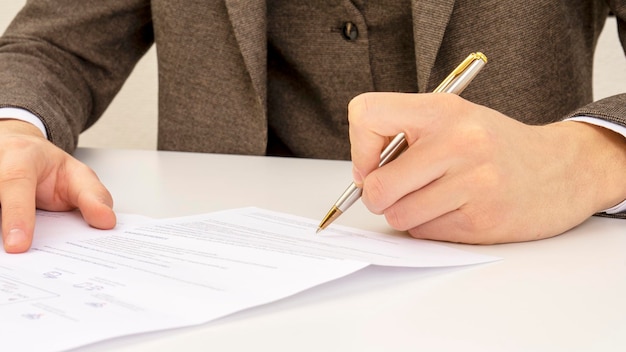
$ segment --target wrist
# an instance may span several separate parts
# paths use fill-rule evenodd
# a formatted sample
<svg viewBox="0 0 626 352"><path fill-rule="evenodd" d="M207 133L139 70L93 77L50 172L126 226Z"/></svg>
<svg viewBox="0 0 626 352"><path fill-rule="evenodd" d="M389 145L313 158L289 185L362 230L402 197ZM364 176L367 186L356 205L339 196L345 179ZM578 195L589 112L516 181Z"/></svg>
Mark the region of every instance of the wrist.
<svg viewBox="0 0 626 352"><path fill-rule="evenodd" d="M577 185L582 193L587 189L590 203L594 208L594 212L599 212L617 205L626 199L626 184L623 177L626 173L626 137L607 128L583 122L569 121L553 124L562 128L562 132L566 133L562 145L576 145L570 152L576 153L572 177L578 181Z"/></svg>
<svg viewBox="0 0 626 352"><path fill-rule="evenodd" d="M34 125L32 123L17 119L8 118L0 120L0 135L29 135L35 137L45 138L40 129Z"/></svg>

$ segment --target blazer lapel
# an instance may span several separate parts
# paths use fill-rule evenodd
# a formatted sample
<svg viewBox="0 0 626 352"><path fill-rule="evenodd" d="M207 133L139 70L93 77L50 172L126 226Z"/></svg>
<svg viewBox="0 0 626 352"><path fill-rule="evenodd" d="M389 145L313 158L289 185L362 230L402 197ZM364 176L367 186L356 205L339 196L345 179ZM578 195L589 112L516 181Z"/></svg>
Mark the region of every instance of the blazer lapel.
<svg viewBox="0 0 626 352"><path fill-rule="evenodd" d="M245 63L249 72L254 87L258 95L261 105L266 109L266 83L267 61L266 7L266 0L225 0L226 6L233 28L236 39L238 43Z"/></svg>
<svg viewBox="0 0 626 352"><path fill-rule="evenodd" d="M413 30L417 72L418 91L423 93L428 89L430 76L443 38L444 33L452 12L455 0L412 0Z"/></svg>

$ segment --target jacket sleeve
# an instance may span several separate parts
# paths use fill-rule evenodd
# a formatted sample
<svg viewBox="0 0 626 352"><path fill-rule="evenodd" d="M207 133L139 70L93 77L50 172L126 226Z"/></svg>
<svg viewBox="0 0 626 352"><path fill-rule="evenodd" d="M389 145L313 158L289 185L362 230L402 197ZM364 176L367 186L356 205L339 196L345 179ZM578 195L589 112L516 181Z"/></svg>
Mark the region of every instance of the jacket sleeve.
<svg viewBox="0 0 626 352"><path fill-rule="evenodd" d="M76 146L79 134L98 119L119 90L137 62L153 43L150 0L32 0L27 2L0 39L0 107L16 107L29 110L43 121L51 141L68 152L72 152Z"/></svg>
<svg viewBox="0 0 626 352"><path fill-rule="evenodd" d="M624 93L593 102L587 105L581 107L572 112L568 117L579 116L589 116L607 120L626 127L626 93ZM607 1L611 10L616 17L618 25L619 38L624 51L626 54L626 1Z"/></svg>

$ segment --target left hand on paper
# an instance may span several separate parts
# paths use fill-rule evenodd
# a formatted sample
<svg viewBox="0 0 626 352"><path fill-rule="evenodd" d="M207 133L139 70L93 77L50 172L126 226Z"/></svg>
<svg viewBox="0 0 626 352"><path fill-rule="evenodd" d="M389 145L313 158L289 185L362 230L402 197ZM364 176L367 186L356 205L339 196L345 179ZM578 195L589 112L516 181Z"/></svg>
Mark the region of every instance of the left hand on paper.
<svg viewBox="0 0 626 352"><path fill-rule="evenodd" d="M7 119L0 121L0 200L2 215L2 238L5 251L11 253L25 252L30 248L34 232L36 208L54 211L66 211L79 208L86 222L97 228L109 229L115 226L116 220L112 209L113 200L110 194L92 170L44 138L39 129L27 122Z"/></svg>
<svg viewBox="0 0 626 352"><path fill-rule="evenodd" d="M464 243L495 243L525 241L551 237L576 226L595 213L619 203L626 198L626 184L622 181L626 170L626 139L610 130L580 122L566 121L543 126L526 125L491 109L473 103L451 94L366 93L353 99L349 106L350 134L355 182L363 187L362 201L371 212L384 215L391 226L399 230L407 230L413 237ZM378 169L380 153L391 138L401 132L405 133L410 147L395 160Z"/></svg>

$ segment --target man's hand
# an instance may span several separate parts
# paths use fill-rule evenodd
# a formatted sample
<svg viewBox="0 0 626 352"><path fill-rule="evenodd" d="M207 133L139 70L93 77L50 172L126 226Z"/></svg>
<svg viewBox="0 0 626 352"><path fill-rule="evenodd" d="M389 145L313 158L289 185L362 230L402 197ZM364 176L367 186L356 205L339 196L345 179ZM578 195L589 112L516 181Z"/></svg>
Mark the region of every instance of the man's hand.
<svg viewBox="0 0 626 352"><path fill-rule="evenodd" d="M26 122L15 120L1 120L0 125L0 205L2 213L2 237L5 250L10 253L26 252L32 243L35 220L35 208L53 211L66 211L79 208L86 222L97 228L108 229L115 227L116 219L112 207L113 201L111 196L92 170L46 140L37 128Z"/></svg>
<svg viewBox="0 0 626 352"><path fill-rule="evenodd" d="M408 230L413 237L468 243L492 243L534 240L557 235L577 225L598 211L612 207L626 198L626 184L622 181L626 170L626 139L610 130L578 122L561 122L543 126L530 126L511 119L496 111L477 105L451 94L366 93L355 98L349 105L350 133L355 182L363 187L362 201L371 212L384 215L391 226L399 230ZM381 168L377 168L381 151L394 135L405 132L409 147L400 157Z"/></svg>

